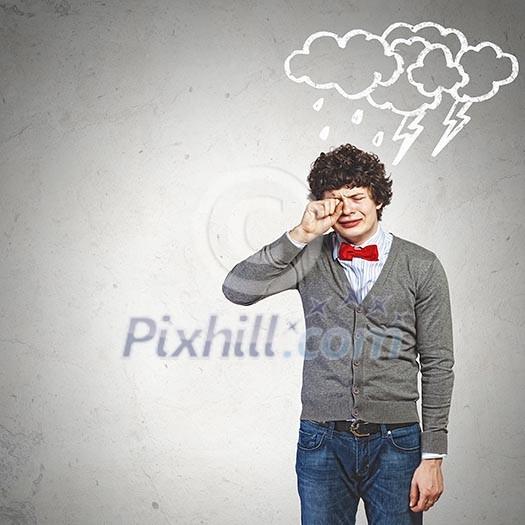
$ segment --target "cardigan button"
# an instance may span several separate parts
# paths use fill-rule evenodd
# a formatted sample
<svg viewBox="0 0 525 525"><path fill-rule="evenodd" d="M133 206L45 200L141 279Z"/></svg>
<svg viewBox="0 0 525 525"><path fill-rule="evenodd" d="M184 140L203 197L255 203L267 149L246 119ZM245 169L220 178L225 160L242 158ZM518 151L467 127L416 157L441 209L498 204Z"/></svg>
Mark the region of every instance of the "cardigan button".
<svg viewBox="0 0 525 525"><path fill-rule="evenodd" d="M363 312L363 307L360 305L356 307L356 312L360 313Z"/></svg>

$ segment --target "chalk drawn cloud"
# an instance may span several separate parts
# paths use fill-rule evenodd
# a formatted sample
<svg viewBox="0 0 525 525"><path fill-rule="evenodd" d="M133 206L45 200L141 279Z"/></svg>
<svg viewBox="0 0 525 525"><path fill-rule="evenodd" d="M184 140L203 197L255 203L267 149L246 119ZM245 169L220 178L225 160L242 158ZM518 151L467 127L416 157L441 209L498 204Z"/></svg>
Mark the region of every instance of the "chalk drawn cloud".
<svg viewBox="0 0 525 525"><path fill-rule="evenodd" d="M407 68L407 75L410 83L416 86L419 91L428 96L436 96L444 92L447 92L453 95L459 87L463 86L468 83L469 79L462 66L455 61L449 49L440 44L432 44L425 48L420 54L416 62ZM446 74L440 76L442 72Z"/></svg>
<svg viewBox="0 0 525 525"><path fill-rule="evenodd" d="M297 50L287 57L284 67L288 77L295 82L299 83L303 82L317 89L334 89L342 96L349 99L357 99L366 97L379 85L388 86L394 83L402 71L402 58L396 53L391 51L387 42L381 37L357 28L340 37L334 33L323 31L311 35L305 42L301 50ZM348 65L337 73L339 78L328 80L324 78L323 70L330 61L337 63L343 62ZM367 63L362 63L358 75L349 75L348 66L358 55L367 56ZM385 67L380 71L374 68L374 59L386 59ZM309 62L301 64L305 66L296 70L297 57L309 57ZM324 58L325 64L321 63Z"/></svg>

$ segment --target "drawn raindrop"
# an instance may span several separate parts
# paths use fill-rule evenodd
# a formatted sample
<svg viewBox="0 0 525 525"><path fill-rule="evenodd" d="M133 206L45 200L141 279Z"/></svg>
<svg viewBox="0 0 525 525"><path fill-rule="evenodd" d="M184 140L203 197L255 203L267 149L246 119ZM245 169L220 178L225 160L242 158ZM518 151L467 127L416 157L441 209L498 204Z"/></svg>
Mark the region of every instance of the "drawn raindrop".
<svg viewBox="0 0 525 525"><path fill-rule="evenodd" d="M325 98L321 97L312 105L313 109L318 112L319 111L320 111L324 103L324 99Z"/></svg>
<svg viewBox="0 0 525 525"><path fill-rule="evenodd" d="M379 131L374 137L372 141L373 145L376 146L376 147L381 145L383 141L384 137L384 133L383 131Z"/></svg>
<svg viewBox="0 0 525 525"><path fill-rule="evenodd" d="M354 124L359 124L362 122L363 118L363 110L359 109L355 111L351 119Z"/></svg>
<svg viewBox="0 0 525 525"><path fill-rule="evenodd" d="M319 136L323 141L327 140L328 137L330 132L330 128L329 126L325 126L321 131L319 135Z"/></svg>

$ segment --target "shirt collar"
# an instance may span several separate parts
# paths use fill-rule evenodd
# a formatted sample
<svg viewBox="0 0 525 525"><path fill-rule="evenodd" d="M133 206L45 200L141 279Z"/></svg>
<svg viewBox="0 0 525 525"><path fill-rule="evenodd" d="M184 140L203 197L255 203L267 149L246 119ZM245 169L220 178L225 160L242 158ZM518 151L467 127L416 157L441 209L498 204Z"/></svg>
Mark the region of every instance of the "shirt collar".
<svg viewBox="0 0 525 525"><path fill-rule="evenodd" d="M338 257L340 246L343 241L353 246L362 247L366 246L370 244L376 244L380 247L383 246L386 240L386 234L382 228L380 223L378 223L378 227L376 233L371 237L367 240L361 244L354 244L350 243L342 238L339 233L335 232L333 245L333 258L335 261Z"/></svg>

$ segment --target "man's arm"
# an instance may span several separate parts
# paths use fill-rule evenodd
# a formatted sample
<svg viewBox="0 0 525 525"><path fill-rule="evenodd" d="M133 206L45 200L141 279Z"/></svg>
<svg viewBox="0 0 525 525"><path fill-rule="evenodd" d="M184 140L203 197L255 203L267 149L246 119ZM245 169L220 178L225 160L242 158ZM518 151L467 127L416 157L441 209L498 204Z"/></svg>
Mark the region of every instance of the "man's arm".
<svg viewBox="0 0 525 525"><path fill-rule="evenodd" d="M301 223L294 228L246 259L237 264L228 274L222 286L222 290L227 299L237 304L244 305L251 305L265 298L285 290L298 288L298 284L316 263L316 259L321 253L323 241L321 236L332 227L342 213L343 205L341 199L330 198L308 203L301 219ZM305 249L306 244L311 245Z"/></svg>
<svg viewBox="0 0 525 525"><path fill-rule="evenodd" d="M268 245L263 246L260 250L234 266L227 275L222 286L222 290L227 299L234 303L242 305L251 305L264 298L289 289L297 289L299 277L296 265L298 256L303 253L303 248L295 244L286 233Z"/></svg>
<svg viewBox="0 0 525 525"><path fill-rule="evenodd" d="M416 304L416 335L422 374L422 410L423 430L421 437L422 461L414 473L411 484L410 497L410 507L413 512L427 511L437 502L444 490L443 476L441 469L442 459L437 455L446 455L448 446L447 427L454 379L453 368L454 363L451 313L448 284L444 269L436 257L430 265L421 285L417 287Z"/></svg>
<svg viewBox="0 0 525 525"><path fill-rule="evenodd" d="M422 415L423 429L421 442L422 446L422 453L446 454L448 450L448 433L447 429L454 379L453 364L454 366L452 323L448 281L442 265L436 257L430 265L421 285L418 287L415 306L417 346L421 365L422 387Z"/></svg>

